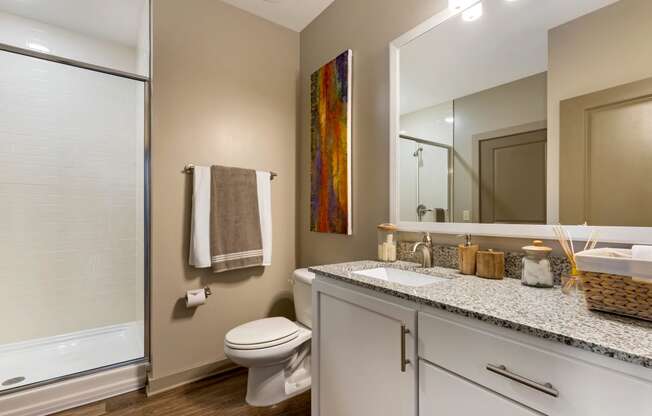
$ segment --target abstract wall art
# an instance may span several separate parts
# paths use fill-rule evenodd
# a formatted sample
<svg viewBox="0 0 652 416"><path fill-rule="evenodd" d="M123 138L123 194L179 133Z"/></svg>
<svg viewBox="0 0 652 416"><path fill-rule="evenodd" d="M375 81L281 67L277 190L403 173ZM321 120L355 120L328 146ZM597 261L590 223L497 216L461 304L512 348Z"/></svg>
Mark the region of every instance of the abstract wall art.
<svg viewBox="0 0 652 416"><path fill-rule="evenodd" d="M351 215L351 89L352 77L352 50L347 50L323 66L311 75L311 221L310 230L316 232L344 234L348 235L352 234Z"/></svg>

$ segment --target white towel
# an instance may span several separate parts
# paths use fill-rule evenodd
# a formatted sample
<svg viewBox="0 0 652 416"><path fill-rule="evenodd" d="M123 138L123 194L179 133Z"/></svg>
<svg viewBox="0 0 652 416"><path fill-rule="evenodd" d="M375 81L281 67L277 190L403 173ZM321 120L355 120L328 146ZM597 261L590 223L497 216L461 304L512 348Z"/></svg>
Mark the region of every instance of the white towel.
<svg viewBox="0 0 652 416"><path fill-rule="evenodd" d="M652 261L652 246L640 245L632 245L632 258L636 260ZM642 277L634 276L632 280L643 283L652 283L652 278L648 277ZM640 267L646 267L644 266L636 265Z"/></svg>
<svg viewBox="0 0 652 416"><path fill-rule="evenodd" d="M270 172L256 171L258 201L263 254L263 266L270 266L272 258L272 215L271 192L271 176Z"/></svg>
<svg viewBox="0 0 652 416"><path fill-rule="evenodd" d="M632 258L636 259L647 260L652 260L652 246L640 245L633 245L632 248Z"/></svg>
<svg viewBox="0 0 652 416"><path fill-rule="evenodd" d="M193 172L192 216L191 221L190 239L189 264L197 268L207 268L211 267L210 239L210 216L211 182L211 171L210 167L195 166Z"/></svg>

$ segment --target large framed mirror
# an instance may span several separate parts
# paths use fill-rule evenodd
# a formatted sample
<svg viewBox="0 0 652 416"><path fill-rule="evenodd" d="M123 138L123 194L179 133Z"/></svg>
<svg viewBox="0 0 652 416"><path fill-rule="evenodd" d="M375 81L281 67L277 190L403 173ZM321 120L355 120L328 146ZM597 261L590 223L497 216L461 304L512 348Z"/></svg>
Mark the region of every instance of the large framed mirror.
<svg viewBox="0 0 652 416"><path fill-rule="evenodd" d="M576 237L583 238L598 227L603 241L652 243L652 138L652 56L648 40L652 39L652 3L648 0L451 0L447 9L390 43L390 208L392 221L407 230L520 237L553 238L552 224L571 226Z"/></svg>

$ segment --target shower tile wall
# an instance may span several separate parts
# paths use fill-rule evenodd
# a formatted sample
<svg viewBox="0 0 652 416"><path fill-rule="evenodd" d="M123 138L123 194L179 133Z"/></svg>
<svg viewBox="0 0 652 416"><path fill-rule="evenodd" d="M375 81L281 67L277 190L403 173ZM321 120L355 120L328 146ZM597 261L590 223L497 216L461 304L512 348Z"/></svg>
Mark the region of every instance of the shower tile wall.
<svg viewBox="0 0 652 416"><path fill-rule="evenodd" d="M3 300L0 304L0 345L143 319L144 302L143 209L143 83L0 52L0 200L0 290Z"/></svg>

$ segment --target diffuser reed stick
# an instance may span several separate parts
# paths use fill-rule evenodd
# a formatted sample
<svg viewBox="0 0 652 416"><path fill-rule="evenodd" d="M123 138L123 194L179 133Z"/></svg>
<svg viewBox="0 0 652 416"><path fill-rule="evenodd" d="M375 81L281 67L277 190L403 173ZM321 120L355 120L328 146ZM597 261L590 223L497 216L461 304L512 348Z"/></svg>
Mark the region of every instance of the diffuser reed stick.
<svg viewBox="0 0 652 416"><path fill-rule="evenodd" d="M575 254L574 242L569 231L560 225L553 226L553 231L563 251L571 266L571 272L567 281L562 284L562 291L565 293L570 293L572 288L579 284L579 276ZM598 232L592 231L584 246L584 250L591 249L591 250L595 248L598 242Z"/></svg>

